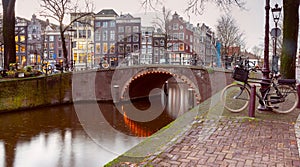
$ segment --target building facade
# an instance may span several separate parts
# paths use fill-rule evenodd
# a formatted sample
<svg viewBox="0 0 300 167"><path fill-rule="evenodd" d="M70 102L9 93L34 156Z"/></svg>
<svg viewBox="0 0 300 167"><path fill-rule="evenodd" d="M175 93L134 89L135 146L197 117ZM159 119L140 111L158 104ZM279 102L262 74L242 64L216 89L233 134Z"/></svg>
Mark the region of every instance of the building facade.
<svg viewBox="0 0 300 167"><path fill-rule="evenodd" d="M155 56L153 52L154 48L153 41L153 37L155 28L153 27L141 27L141 49L140 64L153 64L154 62L154 58Z"/></svg>
<svg viewBox="0 0 300 167"><path fill-rule="evenodd" d="M87 16L82 16L86 14L84 13L72 13L71 16L71 20L74 20L78 17L82 17L76 21L77 22L72 23L72 27L69 29L68 38L70 40L70 44L69 48L72 48L72 55L70 55L71 59L75 65L76 70L81 70L93 68L95 66L94 47L94 13L85 15Z"/></svg>
<svg viewBox="0 0 300 167"><path fill-rule="evenodd" d="M118 59L116 53L116 45L117 41L116 36L117 30L116 23L116 19L119 15L112 9L103 9L95 15L94 24L94 50L95 64L100 65L104 64L108 64L109 65L104 67L114 66L118 66Z"/></svg>
<svg viewBox="0 0 300 167"><path fill-rule="evenodd" d="M16 50L16 61L19 65L24 66L25 66L29 64L27 54L27 47L28 29L27 31L28 24L28 20L27 20L23 18L17 17L16 19L15 32Z"/></svg>
<svg viewBox="0 0 300 167"><path fill-rule="evenodd" d="M183 20L182 16L181 18L176 12L172 15L172 18L169 23L168 27L169 29L169 33L168 37L169 37L167 45L167 50L169 53L169 60L171 64L185 65L189 65L193 54L193 26L189 23Z"/></svg>
<svg viewBox="0 0 300 167"><path fill-rule="evenodd" d="M129 65L134 65L139 63L141 43L141 18L139 17L133 17L133 16L129 14L124 14L126 15L120 15L116 20L116 25L117 31L116 35L117 39L117 55L118 63Z"/></svg>

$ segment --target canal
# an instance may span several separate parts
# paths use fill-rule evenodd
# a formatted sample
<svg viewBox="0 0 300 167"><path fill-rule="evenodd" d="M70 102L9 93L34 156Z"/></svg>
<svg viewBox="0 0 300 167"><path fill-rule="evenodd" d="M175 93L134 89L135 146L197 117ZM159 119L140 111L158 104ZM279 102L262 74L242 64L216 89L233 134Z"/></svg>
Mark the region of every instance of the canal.
<svg viewBox="0 0 300 167"><path fill-rule="evenodd" d="M28 111L20 111L0 114L0 166L13 167L59 167L83 167L81 166L95 167L102 166L128 150L139 143L143 140L171 122L190 108L189 93L187 87L180 90L178 86L172 86L170 83L167 97L163 93L153 97L132 102L125 102L116 104L99 102L79 103L35 109Z"/></svg>

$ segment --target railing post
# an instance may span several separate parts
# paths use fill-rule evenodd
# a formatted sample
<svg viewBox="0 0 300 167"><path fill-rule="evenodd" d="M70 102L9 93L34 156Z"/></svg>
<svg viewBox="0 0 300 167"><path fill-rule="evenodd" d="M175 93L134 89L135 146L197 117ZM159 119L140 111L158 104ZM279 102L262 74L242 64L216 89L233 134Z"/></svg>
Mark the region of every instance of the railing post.
<svg viewBox="0 0 300 167"><path fill-rule="evenodd" d="M254 85L251 86L250 96L249 109L248 113L249 117L255 117L255 104L256 96L255 98L256 92L256 86Z"/></svg>
<svg viewBox="0 0 300 167"><path fill-rule="evenodd" d="M297 84L297 92L299 101L298 102L297 108L300 108L300 84Z"/></svg>

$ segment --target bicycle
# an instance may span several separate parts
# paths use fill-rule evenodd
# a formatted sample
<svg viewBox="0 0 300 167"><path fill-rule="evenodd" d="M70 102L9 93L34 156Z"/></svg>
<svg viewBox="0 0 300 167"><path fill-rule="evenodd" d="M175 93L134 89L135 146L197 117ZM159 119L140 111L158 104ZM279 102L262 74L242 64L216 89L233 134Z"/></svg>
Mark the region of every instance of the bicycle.
<svg viewBox="0 0 300 167"><path fill-rule="evenodd" d="M246 68L250 65L244 66L238 65L233 71L233 79L237 81L225 87L222 91L221 96L221 100L223 103L225 108L232 112L240 112L244 110L248 106L250 99L250 93L251 87L250 83L255 84L260 83L258 84L264 85L264 89L260 88L260 94L256 93L255 95L258 99L260 105L259 110L272 110L278 113L289 113L295 109L299 101L297 92L296 87L296 79L279 79L279 76L272 74L270 79L266 79L250 78L248 73L252 71L256 72L257 70L254 68Z"/></svg>
<svg viewBox="0 0 300 167"><path fill-rule="evenodd" d="M54 69L53 68L53 66L51 66L48 62L48 60L44 60L43 58L42 63L42 72L45 74L52 74L52 73Z"/></svg>

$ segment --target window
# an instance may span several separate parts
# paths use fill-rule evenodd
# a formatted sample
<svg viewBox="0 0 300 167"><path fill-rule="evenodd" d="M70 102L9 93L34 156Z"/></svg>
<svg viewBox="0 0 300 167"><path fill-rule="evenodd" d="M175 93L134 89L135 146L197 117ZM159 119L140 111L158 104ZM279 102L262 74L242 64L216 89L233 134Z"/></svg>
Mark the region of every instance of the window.
<svg viewBox="0 0 300 167"><path fill-rule="evenodd" d="M101 47L100 43L96 43L95 48L96 46L95 51L98 55L99 54L101 50Z"/></svg>
<svg viewBox="0 0 300 167"><path fill-rule="evenodd" d="M122 32L120 33L124 32L124 28L125 27L122 26L118 27L118 32Z"/></svg>
<svg viewBox="0 0 300 167"><path fill-rule="evenodd" d="M62 56L62 50L58 50L58 57L61 58Z"/></svg>
<svg viewBox="0 0 300 167"><path fill-rule="evenodd" d="M179 33L179 40L184 40L184 33Z"/></svg>
<svg viewBox="0 0 300 167"><path fill-rule="evenodd" d="M127 36L125 40L127 41L125 42L131 42L131 40L132 36Z"/></svg>
<svg viewBox="0 0 300 167"><path fill-rule="evenodd" d="M164 55L164 49L162 47L160 50L160 54L163 55Z"/></svg>
<svg viewBox="0 0 300 167"><path fill-rule="evenodd" d="M130 53L131 51L131 45L126 45L126 53Z"/></svg>
<svg viewBox="0 0 300 167"><path fill-rule="evenodd" d="M115 39L115 32L116 31L112 30L110 32L110 41L114 41Z"/></svg>
<svg viewBox="0 0 300 167"><path fill-rule="evenodd" d="M154 50L154 54L157 55L159 54L159 48L155 48Z"/></svg>
<svg viewBox="0 0 300 167"><path fill-rule="evenodd" d="M95 27L100 27L101 26L101 22L97 21L96 23L95 21Z"/></svg>
<svg viewBox="0 0 300 167"><path fill-rule="evenodd" d="M110 21L110 27L115 27L116 23L115 25L115 21Z"/></svg>
<svg viewBox="0 0 300 167"><path fill-rule="evenodd" d="M190 35L190 42L193 42L193 37L194 36Z"/></svg>
<svg viewBox="0 0 300 167"><path fill-rule="evenodd" d="M104 28L108 27L108 22L104 21L106 22L103 22L103 27L106 27Z"/></svg>
<svg viewBox="0 0 300 167"><path fill-rule="evenodd" d="M162 46L163 47L165 43L164 40L160 40L160 46Z"/></svg>
<svg viewBox="0 0 300 167"><path fill-rule="evenodd" d="M124 42L124 35L118 35L118 41L120 42Z"/></svg>
<svg viewBox="0 0 300 167"><path fill-rule="evenodd" d="M139 40L139 35L138 34L134 34L133 38L133 42L138 42Z"/></svg>
<svg viewBox="0 0 300 167"><path fill-rule="evenodd" d="M101 40L100 36L100 32L101 31L97 30L95 32L95 41L100 41Z"/></svg>
<svg viewBox="0 0 300 167"><path fill-rule="evenodd" d="M109 53L108 52L108 44L107 43L103 43L103 54Z"/></svg>
<svg viewBox="0 0 300 167"><path fill-rule="evenodd" d="M79 38L86 38L86 30L79 30Z"/></svg>
<svg viewBox="0 0 300 167"><path fill-rule="evenodd" d="M133 52L137 52L139 49L139 45L138 44L134 44L133 47Z"/></svg>
<svg viewBox="0 0 300 167"><path fill-rule="evenodd" d="M174 43L173 47L173 51L178 51L179 50L179 46L178 43Z"/></svg>
<svg viewBox="0 0 300 167"><path fill-rule="evenodd" d="M152 43L152 38L150 37L147 38L147 43Z"/></svg>
<svg viewBox="0 0 300 167"><path fill-rule="evenodd" d="M159 40L158 39L154 41L154 46L157 46L155 47L159 46Z"/></svg>
<svg viewBox="0 0 300 167"><path fill-rule="evenodd" d="M107 41L108 37L107 30L104 30L102 34L103 35L102 38L103 41Z"/></svg>
<svg viewBox="0 0 300 167"><path fill-rule="evenodd" d="M126 26L125 29L125 33L131 33L131 26Z"/></svg>
<svg viewBox="0 0 300 167"><path fill-rule="evenodd" d="M54 49L54 43L49 43L49 49L52 49L50 50Z"/></svg>
<svg viewBox="0 0 300 167"><path fill-rule="evenodd" d="M142 48L142 54L146 54L146 45L143 45Z"/></svg>
<svg viewBox="0 0 300 167"><path fill-rule="evenodd" d="M54 36L52 35L49 36L49 41L54 41Z"/></svg>
<svg viewBox="0 0 300 167"><path fill-rule="evenodd" d="M178 34L179 33L173 33L173 38L174 40L178 40L179 39Z"/></svg>
<svg viewBox="0 0 300 167"><path fill-rule="evenodd" d="M172 51L172 45L173 47L172 43L167 43L167 51Z"/></svg>
<svg viewBox="0 0 300 167"><path fill-rule="evenodd" d="M115 53L115 45L111 43L110 46L110 52L111 54Z"/></svg>
<svg viewBox="0 0 300 167"><path fill-rule="evenodd" d="M184 51L184 43L180 43L179 46L179 51Z"/></svg>
<svg viewBox="0 0 300 167"><path fill-rule="evenodd" d="M178 23L174 23L173 26L173 30L178 30L179 29L178 25L179 27Z"/></svg>
<svg viewBox="0 0 300 167"><path fill-rule="evenodd" d="M133 32L135 33L139 32L139 27L137 26L133 26ZM148 33L147 31L146 33Z"/></svg>
<svg viewBox="0 0 300 167"><path fill-rule="evenodd" d="M20 35L19 40L20 38L20 42L24 42L25 40L25 36L24 35Z"/></svg>
<svg viewBox="0 0 300 167"><path fill-rule="evenodd" d="M124 45L122 44L121 43L118 47L118 52L120 53L124 53Z"/></svg>
<svg viewBox="0 0 300 167"><path fill-rule="evenodd" d="M87 33L89 39L90 37L91 39L91 30L88 30L88 35Z"/></svg>
<svg viewBox="0 0 300 167"><path fill-rule="evenodd" d="M151 54L152 54L152 46L150 45L148 45L147 50L148 53Z"/></svg>
<svg viewBox="0 0 300 167"><path fill-rule="evenodd" d="M24 53L25 51L25 46L23 45L20 46L20 51Z"/></svg>

